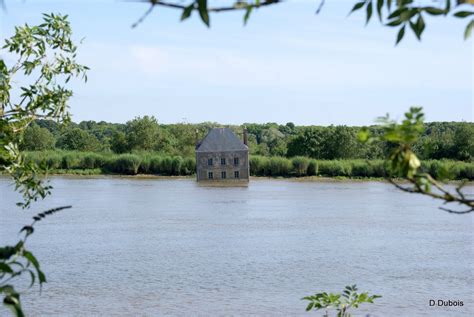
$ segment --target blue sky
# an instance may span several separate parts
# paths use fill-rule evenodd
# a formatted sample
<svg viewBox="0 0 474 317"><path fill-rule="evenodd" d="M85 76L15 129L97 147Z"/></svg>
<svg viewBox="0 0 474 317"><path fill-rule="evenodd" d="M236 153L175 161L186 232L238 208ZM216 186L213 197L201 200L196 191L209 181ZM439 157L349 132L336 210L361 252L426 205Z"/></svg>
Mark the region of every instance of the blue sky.
<svg viewBox="0 0 474 317"><path fill-rule="evenodd" d="M397 31L380 26L376 18L365 28L363 13L346 17L354 1L328 1L319 16L314 13L319 1L293 1L254 11L247 26L242 25L243 12L211 14L211 28L207 29L195 15L190 20L179 23L180 12L159 7L136 29L130 27L149 6L143 4L115 1L55 1L27 0L23 1L7 1L7 12L2 13L0 34L2 39L12 34L14 25L39 23L42 12L69 13L76 40L85 39L79 50L79 61L91 67L88 84L74 83L75 95L70 103L74 121L103 120L113 122L124 122L136 116L153 115L162 123L215 121L223 123L268 122L326 125L335 124L364 125L373 123L376 117L389 113L397 119L412 105L424 106L428 121L473 121L473 40L463 41L464 22L451 19L429 20L422 42L418 43L410 32L398 47L393 46Z"/></svg>

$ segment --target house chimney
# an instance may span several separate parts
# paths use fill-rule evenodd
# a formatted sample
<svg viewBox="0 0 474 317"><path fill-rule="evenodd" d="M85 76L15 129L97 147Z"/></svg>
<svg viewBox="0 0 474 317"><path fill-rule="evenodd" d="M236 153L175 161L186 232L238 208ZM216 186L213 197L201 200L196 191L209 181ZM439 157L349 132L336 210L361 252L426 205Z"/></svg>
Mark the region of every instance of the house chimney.
<svg viewBox="0 0 474 317"><path fill-rule="evenodd" d="M248 141L247 130L244 126L243 133L243 141L244 145L248 145Z"/></svg>

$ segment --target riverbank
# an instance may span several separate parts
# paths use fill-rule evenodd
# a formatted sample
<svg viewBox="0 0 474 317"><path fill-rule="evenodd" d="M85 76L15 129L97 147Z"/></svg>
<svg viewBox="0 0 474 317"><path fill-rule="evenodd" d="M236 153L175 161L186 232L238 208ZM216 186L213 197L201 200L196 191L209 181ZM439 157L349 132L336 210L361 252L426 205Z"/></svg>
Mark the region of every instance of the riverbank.
<svg viewBox="0 0 474 317"><path fill-rule="evenodd" d="M64 151L46 151L42 152L26 152L26 158L48 170L48 174L55 175L80 175L84 176L101 175L139 175L162 176L184 176L193 177L195 170L195 157L165 156L155 153L123 154L78 152ZM275 177L302 179L306 177L322 177L334 179L361 179L378 180L383 179L389 166L382 160L364 160L360 159L342 160L320 160L304 157L295 157L291 158L277 157L250 156L249 163L251 176L276 178ZM439 160L422 161L421 171L429 173L436 178L452 180L474 180L474 163L461 161Z"/></svg>
<svg viewBox="0 0 474 317"><path fill-rule="evenodd" d="M47 178L56 177L68 179L108 179L153 180L160 180L164 181L169 180L195 180L195 175L177 176L172 176L149 174L123 175L119 174L106 174L98 172L95 170L76 170L69 174L68 171L57 171L48 173ZM386 182L386 179L382 177L350 177L338 176L334 177L320 176L285 177L280 176L250 176L250 182L268 181L286 181L298 183L347 183ZM451 184L458 184L462 182L466 182L466 185L474 185L474 180L468 180L447 180L446 183ZM396 179L397 182L402 183L408 183L405 179ZM5 174L0 173L0 179L9 177Z"/></svg>

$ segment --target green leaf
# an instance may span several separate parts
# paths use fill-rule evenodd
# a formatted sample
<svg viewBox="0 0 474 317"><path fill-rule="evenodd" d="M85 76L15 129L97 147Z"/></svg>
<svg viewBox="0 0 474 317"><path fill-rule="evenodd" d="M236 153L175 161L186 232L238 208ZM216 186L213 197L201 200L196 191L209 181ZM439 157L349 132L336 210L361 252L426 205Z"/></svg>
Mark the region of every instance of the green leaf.
<svg viewBox="0 0 474 317"><path fill-rule="evenodd" d="M35 268L39 268L39 263L32 253L28 251L24 251L23 253L24 257L28 259L30 263L32 263Z"/></svg>
<svg viewBox="0 0 474 317"><path fill-rule="evenodd" d="M22 310L19 295L18 293L12 293L4 297L3 301L4 305L10 308L16 317L24 317L24 314Z"/></svg>
<svg viewBox="0 0 474 317"><path fill-rule="evenodd" d="M244 25L246 25L252 11L253 7L252 6L248 6L250 7L247 7L246 12L244 16Z"/></svg>
<svg viewBox="0 0 474 317"><path fill-rule="evenodd" d="M15 248L10 246L8 246L0 248L0 260L7 260L16 253L16 249Z"/></svg>
<svg viewBox="0 0 474 317"><path fill-rule="evenodd" d="M418 19L417 21L418 27L419 27L421 31L419 32L421 32L420 35L422 33L425 28L425 23L423 18L421 14L420 14Z"/></svg>
<svg viewBox="0 0 474 317"><path fill-rule="evenodd" d="M461 12L456 12L454 15L454 16L459 18L463 18L467 17L471 15L474 15L474 12L464 11L459 11Z"/></svg>
<svg viewBox="0 0 474 317"><path fill-rule="evenodd" d="M37 271L38 277L40 284L47 282L46 280L46 276L45 275L42 271L39 270Z"/></svg>
<svg viewBox="0 0 474 317"><path fill-rule="evenodd" d="M373 10L373 6L371 1L367 6L366 11L366 25L368 24L371 18Z"/></svg>
<svg viewBox="0 0 474 317"><path fill-rule="evenodd" d="M34 228L31 226L24 226L20 231L20 233L24 231L25 231L26 235L30 235L31 234L34 232Z"/></svg>
<svg viewBox="0 0 474 317"><path fill-rule="evenodd" d="M184 9L181 16L181 21L182 21L190 17L194 8L194 3L191 4Z"/></svg>
<svg viewBox="0 0 474 317"><path fill-rule="evenodd" d="M421 39L421 35L423 32L425 28L425 25L423 17L422 17L420 13L418 20L417 19L417 23L416 21L417 25L418 32L417 36L419 40Z"/></svg>
<svg viewBox="0 0 474 317"><path fill-rule="evenodd" d="M36 270L38 275L38 277L40 284L46 282L46 278L43 272L41 271L39 263L32 253L28 251L24 251L23 253L24 257L28 259L30 263L32 263Z"/></svg>
<svg viewBox="0 0 474 317"><path fill-rule="evenodd" d="M208 28L210 25L210 21L207 6L207 0L197 0L199 14L200 14L201 19L206 25Z"/></svg>
<svg viewBox="0 0 474 317"><path fill-rule="evenodd" d="M390 22L385 25L392 27L397 26L401 24L402 24L403 21L401 20L397 20Z"/></svg>
<svg viewBox="0 0 474 317"><path fill-rule="evenodd" d="M377 10L378 16L380 21L382 21L382 10L384 1L382 0L377 0Z"/></svg>
<svg viewBox="0 0 474 317"><path fill-rule="evenodd" d="M401 27L399 31L397 37L396 44L397 46L399 42L403 39L405 32L405 25L402 27Z"/></svg>
<svg viewBox="0 0 474 317"><path fill-rule="evenodd" d="M352 9L349 14L351 14L351 13L360 9L364 6L365 2L366 1L363 1L356 3Z"/></svg>
<svg viewBox="0 0 474 317"><path fill-rule="evenodd" d="M441 15L445 14L445 10L434 7L428 7L424 8L424 11L431 15Z"/></svg>
<svg viewBox="0 0 474 317"><path fill-rule="evenodd" d="M464 39L466 40L471 36L473 28L474 28L474 19L472 20L471 20L469 24L466 27L464 34Z"/></svg>
<svg viewBox="0 0 474 317"><path fill-rule="evenodd" d="M389 10L390 12L392 4L392 0L386 0L386 4L387 10Z"/></svg>
<svg viewBox="0 0 474 317"><path fill-rule="evenodd" d="M416 35L416 36L419 40L418 35L418 28L417 24L410 21L409 23L410 27L415 35Z"/></svg>
<svg viewBox="0 0 474 317"><path fill-rule="evenodd" d="M0 263L0 273L13 273L13 271L10 266L5 263Z"/></svg>
<svg viewBox="0 0 474 317"><path fill-rule="evenodd" d="M418 40L421 40L421 35L424 30L425 26L424 20L423 19L421 14L416 22L417 23L414 23L410 21L410 26L416 36Z"/></svg>
<svg viewBox="0 0 474 317"><path fill-rule="evenodd" d="M402 12L409 10L405 8L400 8L402 9L398 9L391 13L388 17L388 19L392 19L396 17L399 17L400 16Z"/></svg>

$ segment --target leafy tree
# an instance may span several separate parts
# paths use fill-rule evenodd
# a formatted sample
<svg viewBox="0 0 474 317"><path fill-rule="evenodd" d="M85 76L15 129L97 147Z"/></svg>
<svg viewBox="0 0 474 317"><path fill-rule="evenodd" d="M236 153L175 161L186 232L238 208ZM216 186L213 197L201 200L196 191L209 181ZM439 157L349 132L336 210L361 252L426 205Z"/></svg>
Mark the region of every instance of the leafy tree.
<svg viewBox="0 0 474 317"><path fill-rule="evenodd" d="M412 146L415 153L424 159L428 158L435 159L449 158L453 158L454 156L453 150L455 150L453 146L454 144L454 139L455 129L452 125L441 124L426 127L426 133L418 139L416 143Z"/></svg>
<svg viewBox="0 0 474 317"><path fill-rule="evenodd" d="M196 139L196 127L191 124L180 123L160 127L160 134L158 138L158 144L157 149L164 151L171 150L172 154L174 155L193 156L194 154Z"/></svg>
<svg viewBox="0 0 474 317"><path fill-rule="evenodd" d="M341 159L352 158L357 157L358 144L356 131L346 126L336 126L329 129L325 130L325 135L323 145L323 151L325 159Z"/></svg>
<svg viewBox="0 0 474 317"><path fill-rule="evenodd" d="M159 131L159 126L157 121L155 117L151 116L144 116L143 118L139 117L127 122L125 130L128 146L130 150L152 150L156 147L158 143Z"/></svg>
<svg viewBox="0 0 474 317"><path fill-rule="evenodd" d="M42 128L35 124L33 124L27 128L24 133L23 137L23 141L20 147L20 149L24 150L35 151L49 150L54 148L56 140L51 132L46 128Z"/></svg>
<svg viewBox="0 0 474 317"><path fill-rule="evenodd" d="M280 125L278 128L280 132L281 132L285 135L292 135L296 133L296 126L293 122L289 122L284 125Z"/></svg>
<svg viewBox="0 0 474 317"><path fill-rule="evenodd" d="M51 132L55 138L60 134L61 130L62 124L52 120L51 120L38 119L34 121L35 124L42 128L44 128ZM73 122L69 122L68 126L70 127L75 125L75 123Z"/></svg>
<svg viewBox="0 0 474 317"><path fill-rule="evenodd" d="M65 150L84 151L100 151L101 145L97 138L89 133L79 128L67 129L64 134L59 137L57 144L58 147Z"/></svg>
<svg viewBox="0 0 474 317"><path fill-rule="evenodd" d="M346 126L296 126L292 124L280 125L275 123L251 124L244 124L248 131L248 145L252 154L266 156L310 156L320 159L352 159L356 158L381 159L390 154L397 144L389 141L375 140L371 143L361 144L357 142L357 134L361 128ZM421 159L425 160L436 159L443 159L472 161L472 132L474 128L474 124L470 122L431 122L424 124L424 130L412 147L413 152ZM126 124L89 121L84 121L77 124L72 122L68 126L68 130L61 129L59 125L53 121L43 120L36 120L35 124L49 130L55 136L57 146L60 147L60 140L67 131L75 128L80 129L99 140L100 144L99 148L93 151L106 151L110 149L117 153L131 152L128 142L128 133ZM186 157L194 155L196 138L201 139L205 136L210 128L221 126L223 124L211 123L187 124L164 124L158 125L156 143L152 149L146 151L153 151ZM381 136L384 132L383 127L379 125L368 127L372 135ZM238 126L226 125L241 136L244 126ZM144 150L140 145L133 150Z"/></svg>
<svg viewBox="0 0 474 317"><path fill-rule="evenodd" d="M378 20L384 25L391 28L398 28L396 43L398 44L404 37L406 30L410 29L419 41L426 27L425 16L440 17L444 17L448 16L460 19L468 19L469 21L465 29L464 34L465 39L469 38L474 27L474 21L473 0L443 0L425 4L425 1L403 0L358 0L353 6L350 13L364 9L366 16L366 25L377 14ZM283 0L260 0L246 1L234 0L233 4L223 6L216 0L216 6L212 6L212 1L204 0L189 0L184 3L180 0L159 1L153 0L146 0L151 6L145 13L133 26L134 28L145 19L152 11L156 7L166 7L181 10L181 21L185 20L191 17L193 12L197 12L201 20L206 26L210 27L210 13L215 13L237 11L244 11L244 24L246 24L251 14L254 10L283 3ZM325 1L321 0L316 12L320 13L324 5Z"/></svg>
<svg viewBox="0 0 474 317"><path fill-rule="evenodd" d="M73 92L66 87L66 83L73 77L81 77L86 79L86 67L76 63L76 47L71 39L71 28L66 16L44 13L42 25L16 27L14 35L6 40L3 49L16 58L17 62L10 66L0 58L0 172L10 175L15 183L15 189L21 193L24 199L16 205L26 209L30 207L31 203L47 196L52 188L40 177L41 172L35 164L26 160L24 154L19 150L22 146L24 130L37 118L62 122L69 120L68 101ZM38 261L26 247L27 237L32 234L34 223L49 215L66 207L59 207L34 216L33 224L22 229L24 236L16 245L0 247L0 293L3 297L3 304L10 308L18 316L23 316L20 298L21 294L15 285L20 277L25 275L31 278L30 289L37 280L40 286L47 281ZM32 81L29 85L17 87L15 77L20 74Z"/></svg>
<svg viewBox="0 0 474 317"><path fill-rule="evenodd" d="M119 124L113 124L102 121L98 122L90 120L91 121L83 121L78 124L78 127L86 131L97 138L101 143L101 148L104 150L109 150L111 146L110 142L113 136L116 131L121 131L123 130L119 127L123 126Z"/></svg>
<svg viewBox="0 0 474 317"><path fill-rule="evenodd" d="M471 161L474 160L474 124L462 123L457 126L455 131L454 138L454 144L452 145L453 149L454 157L459 160Z"/></svg>
<svg viewBox="0 0 474 317"><path fill-rule="evenodd" d="M323 158L324 148L323 150L325 139L325 134L321 128L311 127L306 128L290 141L288 145L288 151L287 155L291 157L294 156L308 156L312 158Z"/></svg>
<svg viewBox="0 0 474 317"><path fill-rule="evenodd" d="M285 135L276 128L272 127L261 132L261 142L267 144L269 154L273 156L284 156L287 151L285 140L284 142Z"/></svg>
<svg viewBox="0 0 474 317"><path fill-rule="evenodd" d="M115 131L112 137L110 142L111 150L116 153L125 153L129 151L129 148L126 136L124 132L120 131Z"/></svg>

